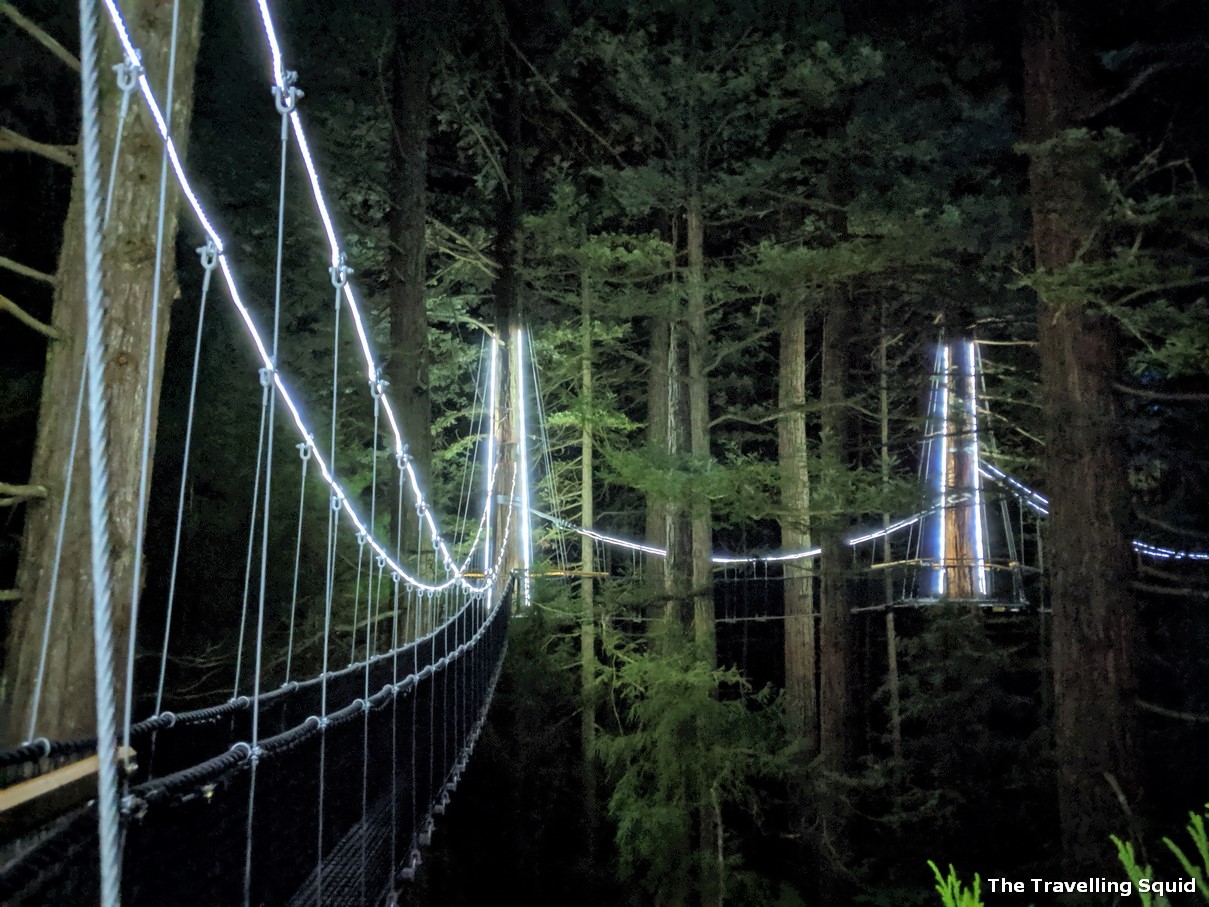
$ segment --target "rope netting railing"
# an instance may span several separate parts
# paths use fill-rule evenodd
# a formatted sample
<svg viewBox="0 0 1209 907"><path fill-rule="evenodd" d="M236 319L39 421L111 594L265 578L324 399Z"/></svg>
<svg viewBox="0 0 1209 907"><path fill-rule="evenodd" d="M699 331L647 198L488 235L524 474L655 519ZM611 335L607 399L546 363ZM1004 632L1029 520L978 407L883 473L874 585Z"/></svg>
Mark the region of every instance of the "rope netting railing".
<svg viewBox="0 0 1209 907"><path fill-rule="evenodd" d="M261 742L256 748L246 743L252 703L239 702L140 725L131 733L145 745L147 764L136 768L124 801L122 894L126 903L271 903L353 905L379 902L400 882L413 877L436 821L457 786L483 726L503 660L514 587L490 610L484 597L471 598L452 619L420 639L361 665L337 673L328 685L349 697L369 686L370 696L354 696L324 719L309 710L315 683L307 682L262 698L260 705ZM9 858L0 872L0 903L96 903L98 891L96 805L90 804L45 830L37 842ZM258 853L245 880L245 828L250 826ZM249 797L254 772L257 792Z"/></svg>

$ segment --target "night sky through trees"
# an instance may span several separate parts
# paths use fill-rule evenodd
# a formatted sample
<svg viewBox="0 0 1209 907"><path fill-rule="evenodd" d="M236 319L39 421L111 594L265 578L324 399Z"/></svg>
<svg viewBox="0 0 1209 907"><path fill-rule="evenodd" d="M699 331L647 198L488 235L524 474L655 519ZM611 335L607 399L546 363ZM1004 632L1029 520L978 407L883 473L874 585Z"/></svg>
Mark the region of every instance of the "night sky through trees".
<svg viewBox="0 0 1209 907"><path fill-rule="evenodd" d="M665 559L617 548L535 519L535 575L533 608L511 620L509 654L484 735L403 903L460 905L509 889L538 904L941 904L927 860L982 879L985 904L1131 904L1119 886L1056 894L1030 881L1129 880L1109 835L1133 842L1158 879L1190 878L1160 840L1169 835L1200 865L1182 827L1209 802L1209 566L1136 551L1133 540L1176 551L1208 551L1209 250L1209 8L1194 0L969 2L590 2L280 0L270 5L304 98L298 102L381 368L432 503L452 541L472 536L483 476L467 465L481 445L483 325L507 339L524 324L536 366L544 428L530 431L535 510L668 552ZM58 505L62 475L36 475L38 435L75 401L49 395L48 358L74 356L67 303L53 298L75 276L66 242L73 148L79 133L79 78L4 7L0 27L0 605L4 746L24 742L23 712L32 695L16 668L33 587L47 572L28 538ZM212 290L205 324L164 707L182 711L230 699L245 588L261 394L253 350L223 290ZM255 4L209 2L202 9L186 166L218 228L256 321L273 323L281 124ZM180 215L147 521L134 702L140 717L154 712L201 285L198 225ZM320 673L324 648L325 492L310 474L299 518L300 465L292 421L277 419L279 501L269 529L264 664L271 685ZM285 170L280 361L326 450L334 339L327 241L295 155ZM374 430L363 370L348 321L340 328L337 467L354 499L421 572L435 569L414 521L393 515L396 461ZM349 536L334 558L332 659L340 669L389 636L388 622L368 636L358 545ZM77 53L77 9L61 0L25 0L20 14ZM133 130L156 166L125 190L153 211L159 170L154 139ZM170 0L122 4L136 39ZM934 508L888 540L847 541ZM118 252L138 255L146 213ZM820 544L822 560L768 558ZM940 386L964 408L940 420ZM710 565L711 555L766 559ZM954 476L948 503L936 470Z"/></svg>

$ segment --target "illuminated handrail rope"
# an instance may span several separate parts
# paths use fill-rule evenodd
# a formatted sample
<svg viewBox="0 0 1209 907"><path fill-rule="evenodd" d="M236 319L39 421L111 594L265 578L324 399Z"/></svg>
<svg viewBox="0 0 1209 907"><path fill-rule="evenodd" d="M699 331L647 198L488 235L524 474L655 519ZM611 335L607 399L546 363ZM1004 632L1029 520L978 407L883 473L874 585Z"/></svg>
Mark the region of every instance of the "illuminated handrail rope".
<svg viewBox="0 0 1209 907"><path fill-rule="evenodd" d="M532 508L532 514L556 526L602 543L629 550L637 551L664 558L667 554L666 548L644 544L575 525L563 519ZM817 546L803 551L759 556L736 556L717 554L711 555L711 562L715 564L770 563L807 559L822 554L822 548ZM878 530L846 539L845 544L852 547L893 534L919 522L925 514L921 513L904 519Z"/></svg>
<svg viewBox="0 0 1209 907"><path fill-rule="evenodd" d="M332 266L338 266L342 251L300 116L295 106L289 115L289 122L305 167L316 208L323 223L330 250ZM362 313L351 281L345 281L342 290L355 327L365 363L367 379L371 386L380 385L379 370L371 348ZM449 570L458 577L465 569L456 565L430 510L425 504L416 473L408 460L405 466L412 492L437 549ZM281 48L266 0L257 0L261 21L272 59L273 81L278 91L287 91L292 78L284 66ZM406 450L398 420L388 398L384 394L380 399L393 436L396 456L402 456Z"/></svg>
<svg viewBox="0 0 1209 907"><path fill-rule="evenodd" d="M980 463L980 469L985 476L1003 484L1024 503L1042 515L1049 516L1049 499L1025 485L1018 480L990 464ZM1153 544L1140 539L1133 539L1130 546L1139 554L1157 559L1209 561L1209 552L1192 550L1179 550Z"/></svg>
<svg viewBox="0 0 1209 907"><path fill-rule="evenodd" d="M419 489L418 479L406 453L394 414L387 405L386 409L396 441L395 451L407 474L421 514L427 522L434 546L442 555L449 576L443 583L427 583L407 572L369 532L343 488L335 479L281 376L273 366L272 357L239 291L224 244L205 211L184 169L172 139L168 134L166 121L145 73L138 75L138 84L146 106L165 145L176 179L203 231L217 251L217 260L233 304L244 323L264 368L271 376L275 391L289 412L302 439L307 444L339 510L344 511L355 529L366 534L374 551L384 559L390 570L410 585L423 591L436 592L458 585L470 592L486 591L494 582L499 570L488 571L483 584L478 585L465 578L465 571L474 553L473 549L462 564L455 563L438 529L433 516ZM138 60L140 56L115 0L102 0L128 60ZM346 282L345 288L363 344L363 351L368 351L359 312ZM476 541L482 536L482 526L491 507L489 499L484 506ZM371 380L377 382L375 367L371 372ZM325 224L330 228L330 218L325 217ZM314 167L308 156L308 168ZM498 465L493 463L493 475Z"/></svg>

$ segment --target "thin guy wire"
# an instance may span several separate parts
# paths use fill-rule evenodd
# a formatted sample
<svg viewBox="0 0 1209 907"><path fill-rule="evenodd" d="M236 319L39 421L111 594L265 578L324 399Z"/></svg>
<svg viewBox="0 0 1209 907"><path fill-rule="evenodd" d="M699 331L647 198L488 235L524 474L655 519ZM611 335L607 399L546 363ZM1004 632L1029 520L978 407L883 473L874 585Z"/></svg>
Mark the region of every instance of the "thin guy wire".
<svg viewBox="0 0 1209 907"><path fill-rule="evenodd" d="M25 743L35 740L36 725L48 657L50 636L55 606L63 545L77 453L83 406L87 382L87 366L81 369L81 377L76 406L58 525L52 565L48 599L38 668Z"/></svg>
<svg viewBox="0 0 1209 907"><path fill-rule="evenodd" d="M105 344L100 207L97 15L95 0L80 0L82 151L81 160L83 196L85 291L87 326L86 342L89 427L90 511L94 661L98 765L97 800L101 904L105 907L119 907L121 899L121 855L114 677L114 664L110 562L106 412L103 384Z"/></svg>
<svg viewBox="0 0 1209 907"><path fill-rule="evenodd" d="M285 675L285 684L289 683L292 663L295 629L295 622L298 594L298 583L300 566L301 546L306 487L307 469L310 457L310 447L304 443L297 444L302 462L300 482L300 490L296 539L296 547L291 598L289 631Z"/></svg>
<svg viewBox="0 0 1209 907"><path fill-rule="evenodd" d="M183 514L187 487L196 404L204 321L211 279L216 263L216 249L210 241L198 249L204 271L190 388L176 523L165 618L165 627L156 697L155 714L161 714L167 660L174 608L183 523Z"/></svg>
<svg viewBox="0 0 1209 907"><path fill-rule="evenodd" d="M120 149L124 135L124 128L129 108L130 93L137 83L137 77L142 71L141 64L136 60L127 59L113 67L122 96L111 162L102 225L108 226L115 185Z"/></svg>
<svg viewBox="0 0 1209 907"><path fill-rule="evenodd" d="M254 490L249 527L249 533L245 569L245 579L242 600L242 606L232 698L237 698L241 673L251 578L251 569L256 529L256 517L259 511L259 494L262 469L267 407L269 390L266 386L262 392L261 411L258 435L258 444Z"/></svg>
<svg viewBox="0 0 1209 907"><path fill-rule="evenodd" d="M262 537L256 638L255 642L251 734L252 757L248 800L244 876L244 906L250 905L252 859L254 840L254 817L259 745L259 704L262 669L272 485L276 395L271 393L269 400ZM288 152L288 107L283 106L297 98L297 93L287 87L291 101L287 101L284 94L278 97L277 106L281 116L281 146L273 324L270 375L261 374L267 390L270 377L276 373L279 361L279 348L285 219L286 174Z"/></svg>
<svg viewBox="0 0 1209 907"><path fill-rule="evenodd" d="M185 172L178 152L167 131L163 115L145 75L139 75L138 84L145 103L168 149L169 156L181 190L203 230L219 250L218 261L232 301L264 366L271 369L271 356L239 291L222 241L197 196ZM444 585L474 586L463 575L474 551L463 565L454 564L436 526L430 508L424 507L425 515L443 556L454 574ZM348 503L348 495L335 480L324 459L316 449L316 461L325 481L345 506L347 517L356 530L365 528L358 514ZM274 373L273 386L288 409L298 431L304 439L313 444L313 436L280 376ZM341 289L350 306L370 375L374 373L373 359L368 350L363 321L350 285L343 283ZM129 57L139 56L114 0L103 0L120 42ZM295 136L314 191L319 191L314 165L298 116L296 110L290 114L290 123L296 127ZM402 443L393 411L388 404L385 411L396 439L396 453L402 453ZM330 242L335 242L325 202L320 194L317 198ZM414 470L408 467L408 475L413 493L421 498ZM413 585L420 581L392 562L404 580ZM375 552L385 555L385 549L374 539L370 539ZM338 261L342 256L334 246L333 259ZM493 580L489 579L482 588L489 588ZM267 7L261 10L267 16Z"/></svg>
<svg viewBox="0 0 1209 907"><path fill-rule="evenodd" d="M124 698L123 745L129 748L133 706L134 676L144 540L150 467L150 452L155 380L156 353L158 341L168 177L168 153L165 145L161 152L161 160L151 308L149 323L147 354L147 373L140 457L140 474L136 503L136 517L130 598L130 613ZM167 81L165 96L166 129L170 134L171 128L179 26L179 0L173 0Z"/></svg>

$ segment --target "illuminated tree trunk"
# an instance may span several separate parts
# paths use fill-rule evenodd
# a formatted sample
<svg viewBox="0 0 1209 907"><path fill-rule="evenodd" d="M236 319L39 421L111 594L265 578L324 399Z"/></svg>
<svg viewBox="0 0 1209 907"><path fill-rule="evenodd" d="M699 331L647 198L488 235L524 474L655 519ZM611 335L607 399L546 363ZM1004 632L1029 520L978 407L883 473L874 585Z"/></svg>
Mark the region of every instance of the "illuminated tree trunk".
<svg viewBox="0 0 1209 907"><path fill-rule="evenodd" d="M1136 613L1130 592L1130 555L1126 525L1129 503L1121 423L1113 386L1121 366L1116 325L1088 305L1064 296L1061 302L1039 296L1039 352L1047 432L1045 454L1048 492L1052 503L1047 551L1053 612L1053 660L1059 805L1065 869L1071 877L1103 870L1109 834L1128 832L1128 821L1114 786L1129 806L1138 804L1134 714ZM1028 7L1024 44L1026 134L1031 146L1029 173L1036 266L1041 271L1058 271L1096 252L1089 241L1103 204L1101 179L1087 151L1074 146L1064 131L1080 124L1080 112L1089 108L1088 63L1055 0L1036 0Z"/></svg>
<svg viewBox="0 0 1209 907"><path fill-rule="evenodd" d="M157 410L171 305L177 296L175 245L178 221L178 194L169 168L157 337L148 336L154 289L155 244L162 143L136 92L127 120L103 248L107 343L104 380L109 426L110 525L115 651L119 667L125 664L129 633L134 554L142 540L136 536L144 411L149 367L153 364L152 411ZM31 475L49 490L46 498L29 505L17 581L22 597L14 608L5 665L5 687L11 699L9 742L25 736L39 663L61 504L83 362L85 333L82 185L77 171L68 212L58 270L52 322L65 339L49 347ZM37 734L57 740L91 736L95 730L89 516L86 431L82 431L63 546ZM149 78L162 101L167 80L173 5L169 0L148 0L123 5ZM181 8L172 117L173 136L179 149L185 146L192 114L194 70L200 36L201 0L183 0ZM111 76L100 83L101 148L113 148L121 93ZM100 72L122 61L121 48L106 23Z"/></svg>
<svg viewBox="0 0 1209 907"><path fill-rule="evenodd" d="M788 552L810 548L810 478L807 465L806 394L806 349L805 306L800 294L782 298L782 319L780 331L778 401L778 454L781 477L781 547ZM814 752L818 738L818 724L812 560L786 561L784 582L785 612L784 652L785 664L785 708L791 736L805 742L808 754Z"/></svg>

